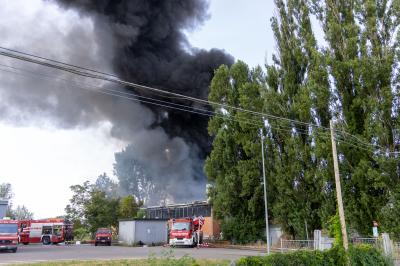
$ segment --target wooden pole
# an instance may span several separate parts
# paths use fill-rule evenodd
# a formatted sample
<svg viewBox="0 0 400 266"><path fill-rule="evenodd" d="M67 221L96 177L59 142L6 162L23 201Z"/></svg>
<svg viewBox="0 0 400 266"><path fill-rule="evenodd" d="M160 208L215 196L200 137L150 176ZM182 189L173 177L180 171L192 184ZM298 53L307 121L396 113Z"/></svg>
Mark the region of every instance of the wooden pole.
<svg viewBox="0 0 400 266"><path fill-rule="evenodd" d="M339 212L339 216L340 220L342 234L343 246L346 252L348 249L348 242L346 226L345 219L343 204L342 197L340 180L339 171L338 159L336 147L336 140L334 130L334 126L332 121L331 119L330 124L331 137L334 169L335 176L336 192L337 200Z"/></svg>

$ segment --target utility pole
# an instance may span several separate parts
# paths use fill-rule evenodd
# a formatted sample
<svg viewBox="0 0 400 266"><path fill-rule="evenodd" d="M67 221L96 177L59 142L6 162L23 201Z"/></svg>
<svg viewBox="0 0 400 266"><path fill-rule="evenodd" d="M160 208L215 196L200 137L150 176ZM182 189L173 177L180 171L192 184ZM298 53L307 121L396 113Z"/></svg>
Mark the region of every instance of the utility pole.
<svg viewBox="0 0 400 266"><path fill-rule="evenodd" d="M346 252L348 249L348 241L346 227L344 212L343 204L342 200L341 187L339 173L338 159L336 147L336 140L334 130L334 125L331 119L330 124L331 137L334 169L335 177L336 191L337 201L338 205L340 222L341 226L342 238L343 242L343 246Z"/></svg>
<svg viewBox="0 0 400 266"><path fill-rule="evenodd" d="M263 175L264 193L265 211L265 220L266 226L267 252L268 256L270 253L270 244L269 233L268 214L267 193L266 184L266 182L265 165L264 160L264 138L263 131L261 128L260 133L261 138L262 154L262 159Z"/></svg>

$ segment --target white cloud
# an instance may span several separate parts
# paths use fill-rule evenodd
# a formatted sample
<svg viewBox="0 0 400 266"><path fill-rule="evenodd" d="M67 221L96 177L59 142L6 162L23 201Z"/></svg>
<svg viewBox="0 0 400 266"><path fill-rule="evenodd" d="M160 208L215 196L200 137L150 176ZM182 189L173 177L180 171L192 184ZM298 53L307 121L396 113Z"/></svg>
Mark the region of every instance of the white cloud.
<svg viewBox="0 0 400 266"><path fill-rule="evenodd" d="M93 180L104 171L112 175L113 153L123 148L125 144L109 137L110 124L103 122L97 129L73 130L62 130L51 128L19 127L14 127L0 123L0 182L8 182L12 184L15 196L13 201L15 205L25 205L34 213L36 218L57 216L64 214L64 209L71 195L69 186L79 184L88 179Z"/></svg>

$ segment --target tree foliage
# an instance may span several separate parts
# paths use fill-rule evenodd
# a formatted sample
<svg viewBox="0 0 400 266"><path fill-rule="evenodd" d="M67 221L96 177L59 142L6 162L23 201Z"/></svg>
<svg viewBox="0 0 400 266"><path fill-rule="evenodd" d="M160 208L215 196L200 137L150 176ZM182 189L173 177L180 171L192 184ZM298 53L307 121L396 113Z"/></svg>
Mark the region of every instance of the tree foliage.
<svg viewBox="0 0 400 266"><path fill-rule="evenodd" d="M118 179L120 192L127 195L133 195L138 202L142 202L145 204L158 204L166 197L163 193L164 189L160 187L161 184L156 182L145 168L135 157L134 147L130 145L120 152L115 153L114 174Z"/></svg>
<svg viewBox="0 0 400 266"><path fill-rule="evenodd" d="M330 98L328 84L328 75L325 67L325 58L318 52L316 41L312 30L308 7L304 1L288 1L276 0L276 4L280 18L272 18L271 22L277 45L277 52L273 57L273 65L267 65L267 90L265 94L264 109L266 113L299 121L302 123L294 123L289 120L268 119L268 137L267 141L268 165L268 178L276 190L276 197L271 207L273 216L278 223L282 225L284 230L292 235L303 239L313 231L307 233L305 229L321 228L324 218L331 215L334 208L332 197L333 192L331 175L332 171L328 168L330 147L330 143L323 131L317 128L309 128L308 123L317 124L322 127L329 126L330 115L329 110Z"/></svg>
<svg viewBox="0 0 400 266"><path fill-rule="evenodd" d="M206 162L205 171L212 185L210 195L216 216L223 219L222 229L228 238L240 241L255 240L261 236L264 215L258 128L262 128L266 137L265 144L268 192L270 211L270 221L281 224L286 232L297 238L303 238L315 229L327 228L336 213L336 205L330 137L328 129L330 119L335 121L345 212L349 229L369 236L372 221L377 219L386 230L400 236L400 223L396 217L398 201L400 197L399 147L400 143L399 124L400 107L399 30L400 1L356 0L343 1L323 0L275 0L277 11L271 23L276 42L276 52L271 63L267 65L265 77L259 69L251 70L241 61L229 68L223 65L216 71L209 93L210 101L268 114L260 125L260 116L228 107L214 106L215 115L209 122L209 132L214 138L212 151ZM318 42L313 30L321 26L322 41Z"/></svg>
<svg viewBox="0 0 400 266"><path fill-rule="evenodd" d="M20 220L25 219L32 219L33 217L33 213L29 211L27 207L23 205L19 205L15 208L13 208L13 205L11 201L14 196L14 194L12 191L12 185L9 183L3 183L1 184L0 185L0 199L3 199L8 200L8 207L6 212L6 216L12 219Z"/></svg>
<svg viewBox="0 0 400 266"><path fill-rule="evenodd" d="M23 205L18 205L15 209L11 209L11 213L10 215L11 219L18 220L28 220L33 219L33 213L29 211L27 207Z"/></svg>
<svg viewBox="0 0 400 266"><path fill-rule="evenodd" d="M10 200L13 196L12 189L12 187L10 183L4 183L0 184L0 199Z"/></svg>
<svg viewBox="0 0 400 266"><path fill-rule="evenodd" d="M142 206L142 203L140 202L137 203L135 199L132 195L128 195L128 196L121 198L119 204L118 210L118 214L119 218L136 218L138 211L140 206Z"/></svg>
<svg viewBox="0 0 400 266"><path fill-rule="evenodd" d="M336 96L335 106L336 118L340 127L365 143L363 149L353 147L343 142L339 143L339 149L341 157L341 173L343 180L345 210L351 227L361 233L368 234L373 220L381 220L384 224L386 219L382 213L382 208L393 193L397 193L399 184L398 157L389 153L399 151L399 74L398 61L399 49L398 45L399 37L398 33L400 5L399 1L356 0L346 1L334 1L330 0L322 1L314 0L313 9L321 24L327 44L323 51L331 80L330 88Z"/></svg>
<svg viewBox="0 0 400 266"><path fill-rule="evenodd" d="M90 196L88 200L84 206L84 216L86 219L87 226L90 232L94 233L98 228L105 227L117 227L118 223L118 210L119 198L109 198L104 191L94 190L90 192Z"/></svg>
<svg viewBox="0 0 400 266"><path fill-rule="evenodd" d="M209 192L216 216L222 220L222 226L225 237L241 242L245 242L255 238L259 238L263 235L262 231L263 219L259 214L263 212L263 196L262 179L260 173L261 166L260 149L261 151L259 128L246 122L246 114L241 113L234 109L214 106L215 116L209 121L209 133L214 136L213 149L206 161L205 168L206 173L213 185ZM210 88L209 101L219 102L261 112L262 100L260 96L261 84L263 77L260 69L249 70L247 65L242 62L238 62L231 67L221 66L216 72ZM231 117L238 118L234 122ZM261 119L258 123L262 123Z"/></svg>
<svg viewBox="0 0 400 266"><path fill-rule="evenodd" d="M65 207L66 218L74 223L74 229L84 228L80 231L84 231L86 230L92 233L96 231L97 228L102 227L106 227L117 226L119 216L118 215L119 197L117 196L115 191L116 185L113 181L104 174L99 176L99 177L93 185L88 181L86 181L82 184L74 185L70 187L73 194L69 204Z"/></svg>

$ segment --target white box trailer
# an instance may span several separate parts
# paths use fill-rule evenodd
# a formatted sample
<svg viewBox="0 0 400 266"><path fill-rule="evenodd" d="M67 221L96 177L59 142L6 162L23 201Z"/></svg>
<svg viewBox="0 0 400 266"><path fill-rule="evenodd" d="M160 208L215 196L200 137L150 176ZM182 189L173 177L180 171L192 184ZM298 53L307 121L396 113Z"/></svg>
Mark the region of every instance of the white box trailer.
<svg viewBox="0 0 400 266"><path fill-rule="evenodd" d="M156 244L155 245L163 244L167 243L168 239L168 232L167 221L169 220L163 219L134 219L132 220L119 220L119 241L129 245L142 243L148 245Z"/></svg>

